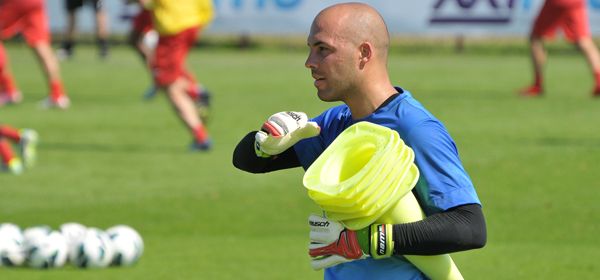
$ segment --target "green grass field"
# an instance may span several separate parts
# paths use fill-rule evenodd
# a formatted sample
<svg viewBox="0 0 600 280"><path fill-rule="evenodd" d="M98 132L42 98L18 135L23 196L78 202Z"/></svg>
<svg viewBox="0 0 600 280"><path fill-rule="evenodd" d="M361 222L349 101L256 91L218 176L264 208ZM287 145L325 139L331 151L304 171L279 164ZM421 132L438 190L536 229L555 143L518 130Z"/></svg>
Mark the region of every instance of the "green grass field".
<svg viewBox="0 0 600 280"><path fill-rule="evenodd" d="M190 55L189 64L198 76L215 94L209 128L216 146L209 153L191 153L186 150L190 139L162 95L149 102L142 101L141 95L150 82L139 60L130 49L115 46L108 61L98 61L94 48L81 46L75 59L62 63L62 73L74 106L69 111L43 111L36 104L46 93L45 82L33 55L23 44L8 44L7 48L15 76L26 99L21 105L0 108L0 122L37 129L41 137L38 166L19 177L0 173L0 222L13 222L23 227L44 224L57 228L60 224L73 221L102 228L125 223L139 230L145 241L145 254L135 267L83 270L67 267L48 271L0 268L0 279L322 279L322 273L311 271L307 254L308 231L307 216L318 209L309 199L302 185L302 169L288 170L262 175L245 174L231 165L231 153L240 138L256 128L272 113L284 110L306 111L312 117L331 105L318 100L308 71L303 66L307 52L268 49L242 51L214 48L197 49ZM581 55L569 52L550 55L547 67L547 96L539 99L525 99L515 96L515 90L531 81L527 54L472 54L394 52L389 63L393 81L411 91L425 106L445 123L458 145L461 157L475 184L484 207L488 226L488 244L484 249L454 254L454 258L466 279L596 279L600 273L600 245L598 237L600 222L598 164L600 160L600 100L591 99L592 78Z"/></svg>

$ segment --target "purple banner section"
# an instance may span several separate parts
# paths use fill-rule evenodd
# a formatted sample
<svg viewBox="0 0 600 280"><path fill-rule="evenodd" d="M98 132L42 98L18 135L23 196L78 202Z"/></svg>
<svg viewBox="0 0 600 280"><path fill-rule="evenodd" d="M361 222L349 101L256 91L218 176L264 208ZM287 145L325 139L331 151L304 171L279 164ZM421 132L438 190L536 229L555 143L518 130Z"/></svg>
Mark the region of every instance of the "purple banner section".
<svg viewBox="0 0 600 280"><path fill-rule="evenodd" d="M429 21L432 24L505 24L510 23L515 9L514 0L438 0L433 6L433 14Z"/></svg>

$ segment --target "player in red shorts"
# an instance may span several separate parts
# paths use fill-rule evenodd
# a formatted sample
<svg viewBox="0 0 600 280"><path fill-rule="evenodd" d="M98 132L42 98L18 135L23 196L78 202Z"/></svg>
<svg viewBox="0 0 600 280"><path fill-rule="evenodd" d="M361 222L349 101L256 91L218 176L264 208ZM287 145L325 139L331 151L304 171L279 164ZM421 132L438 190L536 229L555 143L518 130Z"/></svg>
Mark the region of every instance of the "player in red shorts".
<svg viewBox="0 0 600 280"><path fill-rule="evenodd" d="M8 67L8 60L3 47L1 41L10 38L18 33L22 34L28 44L33 50L41 64L50 88L49 97L42 103L46 107L56 107L61 109L65 109L69 107L70 101L63 88L58 61L50 45L50 36L47 17L44 4L42 0L0 0L0 106L8 104L21 102L21 94L17 89Z"/></svg>
<svg viewBox="0 0 600 280"><path fill-rule="evenodd" d="M595 86L591 94L595 97L600 97L600 54L592 39L589 24L585 1L583 0L546 0L533 26L530 37L530 48L534 71L534 84L520 91L521 95L528 96L539 96L543 94L543 66L546 59L546 55L542 40L548 38L553 38L557 30L561 29L568 40L578 46L585 56L594 75L595 82Z"/></svg>
<svg viewBox="0 0 600 280"><path fill-rule="evenodd" d="M201 29L212 20L214 11L211 0L181 0L177 1L163 0L140 0L140 4L152 12L153 26L160 36L151 63L151 67L155 85L166 91L168 97L178 116L190 131L193 137L191 149L202 151L211 149L211 141L203 122L198 115L198 110L195 106L194 96L189 95L197 83L192 73L185 67L185 60L196 40Z"/></svg>
<svg viewBox="0 0 600 280"><path fill-rule="evenodd" d="M129 44L135 49L137 54L141 57L144 63L148 66L150 72L152 64L151 61L158 42L159 34L154 28L152 21L152 15L151 11L143 7L138 7L140 10L131 17L131 30L129 36ZM202 85L186 70L184 73L190 81L187 91L188 95L194 100L199 110L200 117L204 120L207 118L208 112L210 92ZM159 87L153 84L144 92L143 99L149 100L155 97ZM138 1L126 0L127 5Z"/></svg>

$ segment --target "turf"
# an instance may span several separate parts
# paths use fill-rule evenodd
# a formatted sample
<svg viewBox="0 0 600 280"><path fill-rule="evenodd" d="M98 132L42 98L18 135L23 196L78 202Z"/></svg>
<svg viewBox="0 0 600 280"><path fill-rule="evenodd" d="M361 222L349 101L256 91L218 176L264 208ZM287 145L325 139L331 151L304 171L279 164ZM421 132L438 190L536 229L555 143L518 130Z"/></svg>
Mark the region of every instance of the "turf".
<svg viewBox="0 0 600 280"><path fill-rule="evenodd" d="M62 63L62 73L74 106L67 111L44 111L36 103L46 95L45 82L32 53L21 44L7 44L12 68L25 99L21 105L0 108L0 122L19 127L34 127L41 135L38 165L19 177L0 173L0 221L16 223L22 227L44 224L57 228L60 224L73 221L101 228L125 223L139 230L145 241L145 254L136 266L85 271L69 267L46 271L0 268L0 279L321 279L323 273L311 271L306 247L308 240L307 216L319 210L308 198L301 184L302 170L296 169L261 175L245 174L231 165L232 151L240 138L260 125L271 113L283 110L300 110L314 116L331 105L318 101L308 71L303 67L306 51L258 50L237 51L210 47L193 50L188 65L215 95L209 126L215 145L209 153L191 153L187 151L190 138L162 95L146 103L140 97L150 81L139 60L130 49L115 46L108 61L98 61L94 48L80 46L74 59ZM595 279L600 272L600 247L598 239L600 213L597 170L600 159L600 100L591 99L592 80L582 56L569 52L550 55L547 67L547 95L539 99L518 98L514 90L530 82L529 61L525 53L497 54L394 52L390 59L390 73L395 83L409 90L446 125L457 143L463 163L474 181L483 204L488 226L488 244L484 249L454 254L454 258L466 279Z"/></svg>

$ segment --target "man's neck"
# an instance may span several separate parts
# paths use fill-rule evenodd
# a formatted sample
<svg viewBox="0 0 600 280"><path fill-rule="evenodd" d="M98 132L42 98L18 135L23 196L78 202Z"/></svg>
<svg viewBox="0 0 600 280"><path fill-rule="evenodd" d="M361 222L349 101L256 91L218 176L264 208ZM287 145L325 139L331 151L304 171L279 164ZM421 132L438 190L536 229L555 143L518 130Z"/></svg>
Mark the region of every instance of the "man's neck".
<svg viewBox="0 0 600 280"><path fill-rule="evenodd" d="M398 91L390 84L389 86L375 87L371 89L359 92L345 101L350 110L352 114L352 119L356 120L364 118L368 116L378 109L385 101Z"/></svg>

